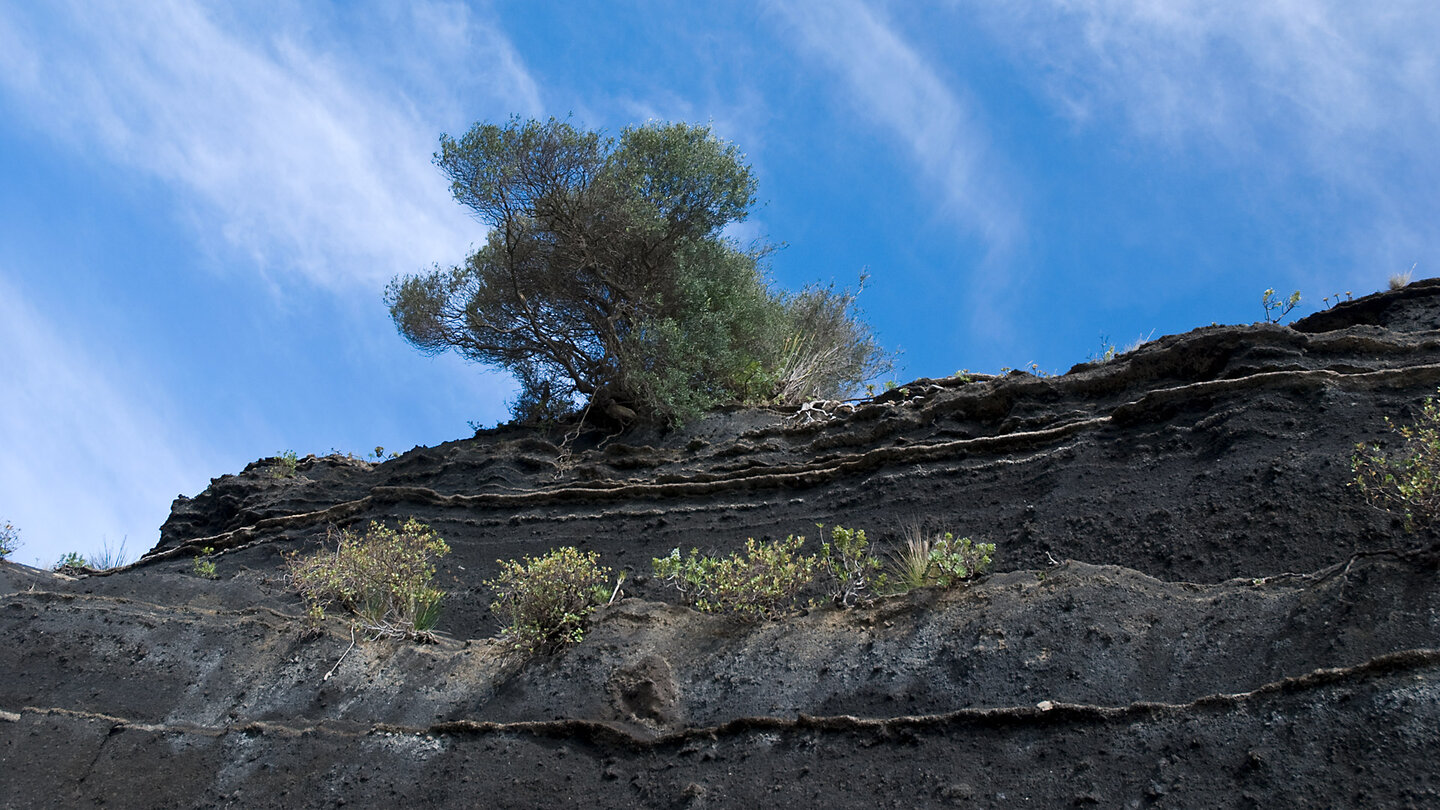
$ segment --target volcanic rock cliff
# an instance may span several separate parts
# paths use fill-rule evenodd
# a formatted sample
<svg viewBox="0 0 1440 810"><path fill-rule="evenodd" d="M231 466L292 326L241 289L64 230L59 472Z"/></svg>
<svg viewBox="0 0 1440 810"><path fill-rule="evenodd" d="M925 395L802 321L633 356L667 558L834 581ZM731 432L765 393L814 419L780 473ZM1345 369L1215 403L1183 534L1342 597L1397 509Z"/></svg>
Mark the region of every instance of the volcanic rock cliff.
<svg viewBox="0 0 1440 810"><path fill-rule="evenodd" d="M1159 339L1105 363L1081 364L1062 376L979 376L917 381L856 405L728 410L680 431L542 431L508 426L376 464L339 456L300 459L294 477L276 478L267 459L175 503L158 545L132 567L77 577L0 564L0 806L250 807L413 806L473 807L1408 806L1440 806L1440 558L1432 533L1407 534L1398 517L1366 504L1349 484L1355 443L1394 440L1383 420L1409 421L1440 383L1440 282L1420 282L1283 325L1209 327ZM863 528L884 545L909 523L941 528L998 546L993 573L957 590L922 589L849 610L813 607L777 622L748 624L682 607L650 574L650 560L680 546L732 551L746 540L816 533L815 523ZM307 634L301 601L282 573L283 553L317 548L330 527L412 516L432 525L452 546L438 573L448 593L436 643L356 639L340 617ZM485 581L506 560L566 545L599 552L606 564L629 571L624 598L597 613L582 644L523 663L499 655ZM191 560L202 546L216 549L217 581L194 576Z"/></svg>

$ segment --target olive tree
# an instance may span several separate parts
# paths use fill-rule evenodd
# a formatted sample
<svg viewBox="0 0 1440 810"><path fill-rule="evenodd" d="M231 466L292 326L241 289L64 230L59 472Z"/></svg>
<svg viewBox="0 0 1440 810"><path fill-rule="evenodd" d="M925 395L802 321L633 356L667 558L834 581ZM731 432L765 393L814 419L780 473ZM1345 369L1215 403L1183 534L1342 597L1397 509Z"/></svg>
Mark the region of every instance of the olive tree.
<svg viewBox="0 0 1440 810"><path fill-rule="evenodd" d="M813 287L793 297L771 291L763 269L764 250L744 250L721 234L726 225L744 220L755 198L755 179L736 147L715 137L708 127L654 123L625 129L614 138L556 121L514 120L502 125L479 123L458 140L442 135L435 162L451 182L452 194L490 229L485 242L460 265L393 279L385 298L401 334L423 352L455 350L468 359L509 369L520 383L517 418L553 416L571 409L578 399L615 417L675 422L691 419L721 400L770 401L838 395L874 374L885 361L869 330L855 318L851 293Z"/></svg>

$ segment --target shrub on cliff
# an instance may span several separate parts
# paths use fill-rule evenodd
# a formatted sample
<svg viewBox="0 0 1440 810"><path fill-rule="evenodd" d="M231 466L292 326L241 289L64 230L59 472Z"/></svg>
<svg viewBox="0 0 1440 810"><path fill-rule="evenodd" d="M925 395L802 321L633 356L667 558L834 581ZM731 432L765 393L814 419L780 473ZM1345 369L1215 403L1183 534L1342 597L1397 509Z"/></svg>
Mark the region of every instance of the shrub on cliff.
<svg viewBox="0 0 1440 810"><path fill-rule="evenodd" d="M884 584L884 575L879 573L883 563L869 552L869 544L864 530L853 530L837 525L832 527L830 540L822 542L817 564L827 583L827 592L834 603L842 607L849 607L869 599L876 584Z"/></svg>
<svg viewBox="0 0 1440 810"><path fill-rule="evenodd" d="M4 559L18 549L19 545L19 530L8 521L0 523L0 559Z"/></svg>
<svg viewBox="0 0 1440 810"><path fill-rule="evenodd" d="M611 571L598 565L598 553L582 552L572 547L564 547L537 558L526 557L521 561L500 562L500 575L484 584L495 590L496 597L490 608L502 624L500 640L507 651L526 656L546 652L583 639L585 621L596 608L606 602L613 592L609 590Z"/></svg>
<svg viewBox="0 0 1440 810"><path fill-rule="evenodd" d="M760 543L748 538L744 554L736 553L724 558L702 555L695 549L682 558L678 547L667 557L653 559L654 575L681 592L688 603L703 611L727 613L751 620L778 618L791 609L800 591L813 580L818 564L816 557L799 555L805 537L791 536L782 541Z"/></svg>
<svg viewBox="0 0 1440 810"><path fill-rule="evenodd" d="M1434 395L1421 403L1420 414L1413 424L1398 425L1387 417L1384 422L1399 439L1398 446L1388 450L1377 444L1357 444L1352 459L1353 485L1374 505L1403 514L1406 529L1410 531L1433 524L1440 515L1440 403Z"/></svg>
<svg viewBox="0 0 1440 810"><path fill-rule="evenodd" d="M425 640L436 623L444 593L431 585L435 561L451 549L429 526L410 518L395 529L373 521L362 535L347 529L337 532L334 551L323 551L307 557L292 554L287 565L290 578L307 602L307 613L315 622L324 618L326 606L337 602L358 617L363 627L379 636L400 636Z"/></svg>
<svg viewBox="0 0 1440 810"><path fill-rule="evenodd" d="M902 592L926 586L954 587L985 572L990 565L997 546L990 543L976 543L967 537L956 538L951 532L938 533L928 532L914 526L905 528L904 544L891 553L888 569L883 576L883 589L893 592Z"/></svg>
<svg viewBox="0 0 1440 810"><path fill-rule="evenodd" d="M790 297L772 292L761 268L766 249L745 251L721 234L723 227L746 219L756 184L737 147L717 139L707 127L656 123L624 129L616 139L559 122L515 119L505 125L477 124L460 139L442 136L435 162L451 181L452 194L491 229L486 241L460 265L393 279L385 298L401 334L422 351L437 353L453 349L468 359L509 369L520 383L516 417L552 417L575 406L577 397L616 417L675 422L691 419L722 400L765 401L841 396L881 370L886 360L869 330L857 317L853 292L815 287Z"/></svg>

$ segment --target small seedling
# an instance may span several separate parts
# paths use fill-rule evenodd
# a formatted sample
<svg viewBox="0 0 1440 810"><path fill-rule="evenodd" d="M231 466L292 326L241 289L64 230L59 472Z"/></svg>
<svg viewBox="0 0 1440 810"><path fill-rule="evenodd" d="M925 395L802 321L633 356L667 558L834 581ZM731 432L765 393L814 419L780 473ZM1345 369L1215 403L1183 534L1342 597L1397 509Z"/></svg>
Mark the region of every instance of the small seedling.
<svg viewBox="0 0 1440 810"><path fill-rule="evenodd" d="M1286 299L1275 298L1275 289L1271 288L1265 290L1262 296L1262 306L1265 312L1265 319L1267 323L1277 323L1297 307L1301 300L1301 294L1297 289Z"/></svg>
<svg viewBox="0 0 1440 810"><path fill-rule="evenodd" d="M52 566L52 570L59 572L70 570L83 570L88 568L87 560L77 552L69 552L63 556Z"/></svg>
<svg viewBox="0 0 1440 810"><path fill-rule="evenodd" d="M1089 358L1091 362L1100 363L1107 363L1113 360L1117 354L1117 346L1112 342L1110 342L1108 335L1102 333L1100 337L1101 351L1097 354L1092 354Z"/></svg>
<svg viewBox="0 0 1440 810"><path fill-rule="evenodd" d="M210 580L218 579L216 564L214 560L215 548L207 546L201 549L199 555L194 558L191 571L197 576Z"/></svg>
<svg viewBox="0 0 1440 810"><path fill-rule="evenodd" d="M270 472L272 477L279 479L294 477L297 471L298 457L294 450L286 450L277 454L276 461L272 464Z"/></svg>
<svg viewBox="0 0 1440 810"><path fill-rule="evenodd" d="M8 521L0 523L0 559L4 559L18 549L19 545L19 530Z"/></svg>

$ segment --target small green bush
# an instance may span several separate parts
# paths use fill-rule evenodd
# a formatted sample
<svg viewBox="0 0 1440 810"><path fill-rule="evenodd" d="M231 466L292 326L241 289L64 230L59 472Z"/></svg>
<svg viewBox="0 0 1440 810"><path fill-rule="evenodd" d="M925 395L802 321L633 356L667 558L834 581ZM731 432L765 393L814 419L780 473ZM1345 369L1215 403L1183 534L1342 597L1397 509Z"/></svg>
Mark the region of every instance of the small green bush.
<svg viewBox="0 0 1440 810"><path fill-rule="evenodd" d="M798 554L805 538L793 535L782 541L762 544L748 538L744 555L734 554L727 558L702 556L696 548L686 557L681 557L678 547L668 557L653 559L655 575L679 590L688 602L702 611L728 613L750 620L777 618L792 608L800 590L813 580L818 565L816 558Z"/></svg>
<svg viewBox="0 0 1440 810"><path fill-rule="evenodd" d="M849 607L868 599L872 591L871 585L882 566L881 562L868 552L869 543L863 530L850 530L836 524L831 530L831 540L822 542L817 561L818 569L827 583L829 596L836 605Z"/></svg>
<svg viewBox="0 0 1440 810"><path fill-rule="evenodd" d="M944 587L953 587L961 582L978 576L989 569L996 546L988 543L973 543L969 537L955 538L947 532L933 544L930 554L934 584Z"/></svg>
<svg viewBox="0 0 1440 810"><path fill-rule="evenodd" d="M1351 462L1355 479L1352 483L1373 505L1402 514L1407 532L1431 525L1440 514L1440 404L1434 395L1422 402L1420 415L1413 425L1397 425L1387 417L1385 423L1400 439L1400 447L1389 453L1378 444L1357 444Z"/></svg>
<svg viewBox="0 0 1440 810"><path fill-rule="evenodd" d="M17 550L19 546L19 531L10 521L6 521L0 524L0 559L4 559Z"/></svg>
<svg viewBox="0 0 1440 810"><path fill-rule="evenodd" d="M297 473L298 457L296 452L291 449L278 453L275 461L272 465L270 471L271 476L278 479L294 477Z"/></svg>
<svg viewBox="0 0 1440 810"><path fill-rule="evenodd" d="M338 531L335 552L323 551L309 557L291 556L288 565L289 576L307 602L307 615L316 622L324 618L326 606L336 601L359 617L364 627L380 636L393 636L428 640L437 621L444 592L431 586L435 561L450 551L449 546L428 526L411 518L395 529L373 521L363 535L347 530Z"/></svg>
<svg viewBox="0 0 1440 810"><path fill-rule="evenodd" d="M214 557L215 551L213 547L208 546L201 549L199 554L193 559L192 571L195 575L207 579L218 579L218 574Z"/></svg>
<svg viewBox="0 0 1440 810"><path fill-rule="evenodd" d="M989 568L996 548L994 544L984 543L975 544L968 536L956 539L950 531L940 534L927 533L917 527L910 527L905 530L904 544L890 555L890 563L884 577L883 584L886 590L898 593L929 586L952 587L983 573Z"/></svg>
<svg viewBox="0 0 1440 810"><path fill-rule="evenodd" d="M585 623L592 612L610 598L609 584L611 571L598 566L598 553L580 551L573 547L563 547L538 558L526 557L521 561L500 562L500 575L484 584L495 590L496 597L490 608L503 624L500 639L507 651L525 656L547 652L583 639Z"/></svg>
<svg viewBox="0 0 1440 810"><path fill-rule="evenodd" d="M52 570L59 572L70 571L83 571L89 567L86 559L81 554L72 551L65 554L52 566Z"/></svg>

